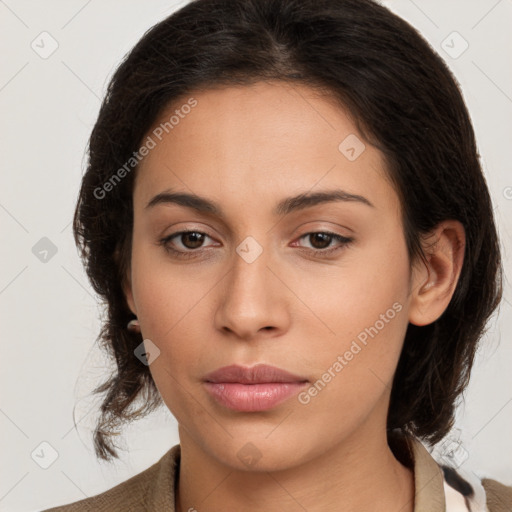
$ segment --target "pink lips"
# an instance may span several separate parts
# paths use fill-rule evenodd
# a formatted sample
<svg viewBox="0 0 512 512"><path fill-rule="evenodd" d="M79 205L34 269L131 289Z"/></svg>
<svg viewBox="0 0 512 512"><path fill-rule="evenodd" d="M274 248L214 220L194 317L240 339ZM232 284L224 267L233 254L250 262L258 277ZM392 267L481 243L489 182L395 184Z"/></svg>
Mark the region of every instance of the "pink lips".
<svg viewBox="0 0 512 512"><path fill-rule="evenodd" d="M248 412L262 411L270 409L285 401L307 385L308 379L290 373L277 367L261 364L249 368L235 365L219 368L205 377L205 386L210 395L219 403L228 408L239 411Z"/></svg>

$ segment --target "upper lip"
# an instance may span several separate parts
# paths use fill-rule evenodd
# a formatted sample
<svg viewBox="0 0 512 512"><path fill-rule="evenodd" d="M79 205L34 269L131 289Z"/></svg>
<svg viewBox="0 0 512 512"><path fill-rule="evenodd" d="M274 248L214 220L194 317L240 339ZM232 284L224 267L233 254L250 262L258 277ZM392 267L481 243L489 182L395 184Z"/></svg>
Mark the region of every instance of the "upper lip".
<svg viewBox="0 0 512 512"><path fill-rule="evenodd" d="M245 367L237 365L233 365L222 367L210 373L205 376L205 381L213 383L240 383L245 384L270 383L305 382L307 379L274 366L263 364L259 364L251 367Z"/></svg>

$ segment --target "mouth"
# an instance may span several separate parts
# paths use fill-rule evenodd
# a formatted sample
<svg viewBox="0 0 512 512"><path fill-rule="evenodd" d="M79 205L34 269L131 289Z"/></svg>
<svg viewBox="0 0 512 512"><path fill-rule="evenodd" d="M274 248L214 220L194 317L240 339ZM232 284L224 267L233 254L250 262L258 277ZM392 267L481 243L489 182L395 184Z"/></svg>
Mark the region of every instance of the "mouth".
<svg viewBox="0 0 512 512"><path fill-rule="evenodd" d="M304 388L309 382L306 377L298 376L279 368L263 364L250 367L245 367L234 365L219 368L205 377L204 384L207 391L218 404L229 409L244 412L252 412L268 410L273 408L287 400Z"/></svg>

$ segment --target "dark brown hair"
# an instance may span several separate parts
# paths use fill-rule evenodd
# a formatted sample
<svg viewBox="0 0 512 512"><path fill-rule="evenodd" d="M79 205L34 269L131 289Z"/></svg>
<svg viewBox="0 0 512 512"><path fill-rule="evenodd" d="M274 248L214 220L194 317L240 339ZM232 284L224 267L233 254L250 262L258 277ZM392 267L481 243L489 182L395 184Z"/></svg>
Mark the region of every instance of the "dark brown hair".
<svg viewBox="0 0 512 512"><path fill-rule="evenodd" d="M447 66L412 26L372 0L194 0L147 31L120 64L110 82L89 141L88 159L74 218L74 234L91 283L106 304L107 316L98 339L115 361L115 371L94 393L105 393L94 437L96 455L106 460L118 456L112 438L123 423L145 415L163 403L148 368L134 356L134 349L143 341L140 334L128 332L125 325L133 317L121 288L130 264L133 217L132 197L136 166L113 183L112 178L136 152L162 110L195 91L275 79L321 89L350 112L363 138L382 152L388 165L388 173L401 200L404 233L411 262L423 254L419 240L445 218L460 220L466 231L466 246L462 271L450 304L437 322L421 327L409 324L393 384L387 429L400 429L434 444L443 438L452 426L456 402L467 384L478 342L489 319L501 299L501 258L491 202L479 161L472 124L457 83Z"/></svg>

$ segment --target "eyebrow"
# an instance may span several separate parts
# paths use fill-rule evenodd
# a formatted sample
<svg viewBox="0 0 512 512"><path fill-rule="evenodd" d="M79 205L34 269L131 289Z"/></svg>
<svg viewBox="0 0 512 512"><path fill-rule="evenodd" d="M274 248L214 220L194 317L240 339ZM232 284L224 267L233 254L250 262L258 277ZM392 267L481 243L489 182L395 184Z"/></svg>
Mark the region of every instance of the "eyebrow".
<svg viewBox="0 0 512 512"><path fill-rule="evenodd" d="M272 213L276 216L284 215L321 204L336 202L354 202L374 207L370 201L361 195L353 194L338 189L315 192L307 192L281 200L275 207ZM171 190L167 190L153 197L148 203L145 208L146 210L154 207L160 204L175 204L193 209L200 213L211 214L220 217L224 217L222 209L220 205L213 201L197 195L183 192L174 192Z"/></svg>

